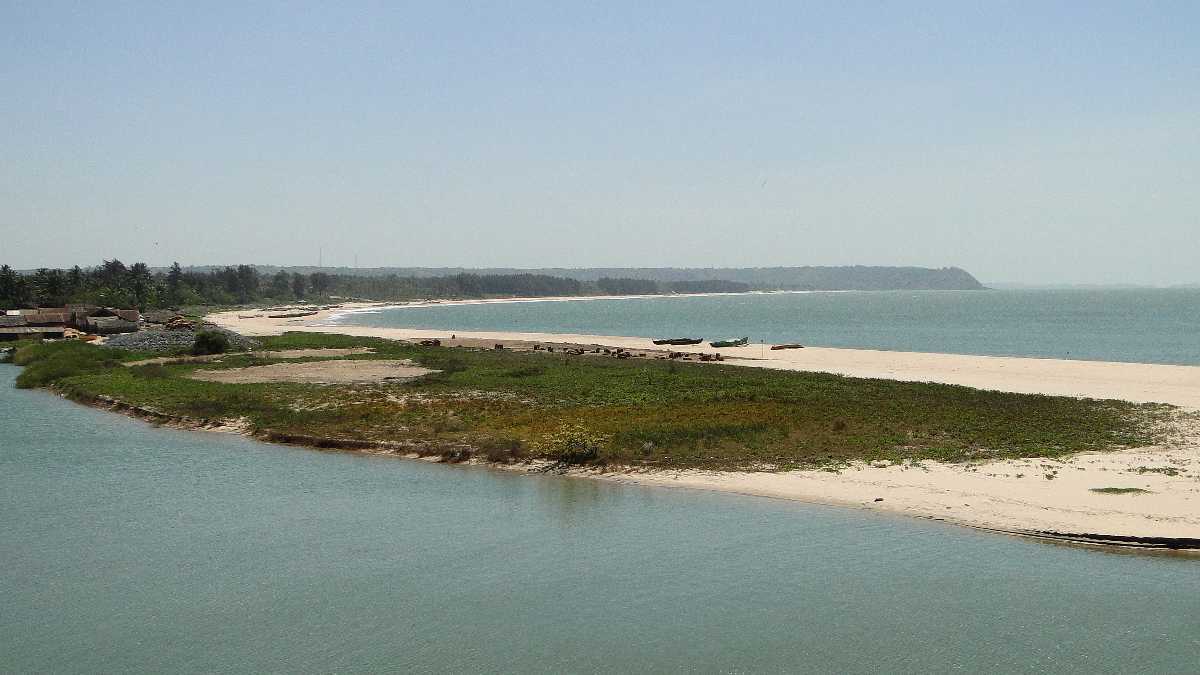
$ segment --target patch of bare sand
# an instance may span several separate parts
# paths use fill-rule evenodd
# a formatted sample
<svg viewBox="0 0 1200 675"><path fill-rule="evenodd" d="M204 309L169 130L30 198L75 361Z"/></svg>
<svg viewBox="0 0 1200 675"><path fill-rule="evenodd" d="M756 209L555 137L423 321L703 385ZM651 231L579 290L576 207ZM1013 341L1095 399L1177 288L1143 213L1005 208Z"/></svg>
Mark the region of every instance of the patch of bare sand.
<svg viewBox="0 0 1200 675"><path fill-rule="evenodd" d="M374 349L369 347L300 349L276 351L259 351L245 353L256 358L269 359L288 359L333 357L374 353ZM230 354L215 354L211 355L185 356L174 356L158 357L124 363L127 367L158 364L170 364L219 361Z"/></svg>
<svg viewBox="0 0 1200 675"><path fill-rule="evenodd" d="M421 367L407 360L330 360L299 363L283 363L230 369L197 371L189 376L194 379L235 384L281 382L327 384L361 384L413 379L437 371Z"/></svg>

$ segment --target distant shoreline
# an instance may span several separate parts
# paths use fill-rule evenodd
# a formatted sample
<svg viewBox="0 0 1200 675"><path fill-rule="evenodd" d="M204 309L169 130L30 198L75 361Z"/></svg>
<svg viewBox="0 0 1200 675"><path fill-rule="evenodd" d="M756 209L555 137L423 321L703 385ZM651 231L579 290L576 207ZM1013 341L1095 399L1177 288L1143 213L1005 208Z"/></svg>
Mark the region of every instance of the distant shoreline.
<svg viewBox="0 0 1200 675"><path fill-rule="evenodd" d="M722 292L655 294L547 296L453 299L436 299L401 302L352 302L345 305L346 309L334 312L323 320L335 321L343 316L358 314L367 314L394 309L411 309L432 307L494 304L516 304L585 301L654 299L682 299L702 297L775 295L800 295L833 293L882 292L886 291L828 290L774 290L768 291Z"/></svg>

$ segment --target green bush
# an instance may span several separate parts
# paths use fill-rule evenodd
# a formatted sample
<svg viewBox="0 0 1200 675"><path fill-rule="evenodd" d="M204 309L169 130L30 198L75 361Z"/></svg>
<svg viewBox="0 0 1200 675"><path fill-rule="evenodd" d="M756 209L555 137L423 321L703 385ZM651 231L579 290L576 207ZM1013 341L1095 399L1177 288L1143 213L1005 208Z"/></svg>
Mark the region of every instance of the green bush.
<svg viewBox="0 0 1200 675"><path fill-rule="evenodd" d="M109 349L75 341L34 344L22 347L13 355L13 363L26 367L17 377L16 386L20 388L31 388L49 385L63 378L117 366L121 362L116 351Z"/></svg>
<svg viewBox="0 0 1200 675"><path fill-rule="evenodd" d="M599 458L600 450L610 440L608 436L594 432L580 425L574 424L565 424L556 432L545 438L540 445L542 450L558 461L567 464L580 464L592 462Z"/></svg>
<svg viewBox="0 0 1200 675"><path fill-rule="evenodd" d="M222 333L214 331L201 331L196 336L192 349L192 355L202 355L221 354L229 351L230 345L227 336Z"/></svg>

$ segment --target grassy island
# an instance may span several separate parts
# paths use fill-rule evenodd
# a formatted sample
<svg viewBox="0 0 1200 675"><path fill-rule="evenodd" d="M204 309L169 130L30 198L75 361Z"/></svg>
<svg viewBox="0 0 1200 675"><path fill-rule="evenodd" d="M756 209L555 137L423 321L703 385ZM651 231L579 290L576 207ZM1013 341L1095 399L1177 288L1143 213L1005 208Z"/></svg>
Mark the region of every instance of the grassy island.
<svg viewBox="0 0 1200 675"><path fill-rule="evenodd" d="M1170 406L994 392L941 384L913 383L652 359L618 359L599 354L574 354L436 347L379 339L308 333L262 338L262 352L225 354L208 360L170 359L71 341L21 346L13 361L25 367L17 386L51 388L79 402L121 406L148 416L199 426L234 423L259 438L327 447L378 448L463 460L474 456L500 462L530 459L667 468L769 470L840 465L853 460L965 460L1022 457L1054 457L1082 451L1115 449L1153 444ZM404 362L434 371L410 378L347 384L288 382L231 383L201 379L216 371L333 360ZM339 348L336 356L285 351Z"/></svg>

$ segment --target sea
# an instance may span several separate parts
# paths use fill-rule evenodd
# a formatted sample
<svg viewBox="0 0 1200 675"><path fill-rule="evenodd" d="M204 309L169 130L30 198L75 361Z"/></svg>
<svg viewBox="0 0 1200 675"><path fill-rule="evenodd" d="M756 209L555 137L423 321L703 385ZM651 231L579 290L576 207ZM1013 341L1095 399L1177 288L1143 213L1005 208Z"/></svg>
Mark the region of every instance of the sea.
<svg viewBox="0 0 1200 675"><path fill-rule="evenodd" d="M1200 365L1200 289L1083 289L1079 290L1011 290L771 293L694 296L659 296L612 299L421 305L345 313L333 318L333 324L436 329L440 330L567 333L637 337L690 337L708 340L747 337L754 343L798 343L811 346L1192 365Z"/></svg>
<svg viewBox="0 0 1200 675"><path fill-rule="evenodd" d="M880 513L725 494L636 486L269 445L232 434L170 430L68 402L49 393L14 389L15 365L0 365L0 671L13 673L408 672L601 673L610 672L1049 672L1062 673L1194 672L1200 652L1200 561L1194 558L1112 552L1038 542Z"/></svg>

